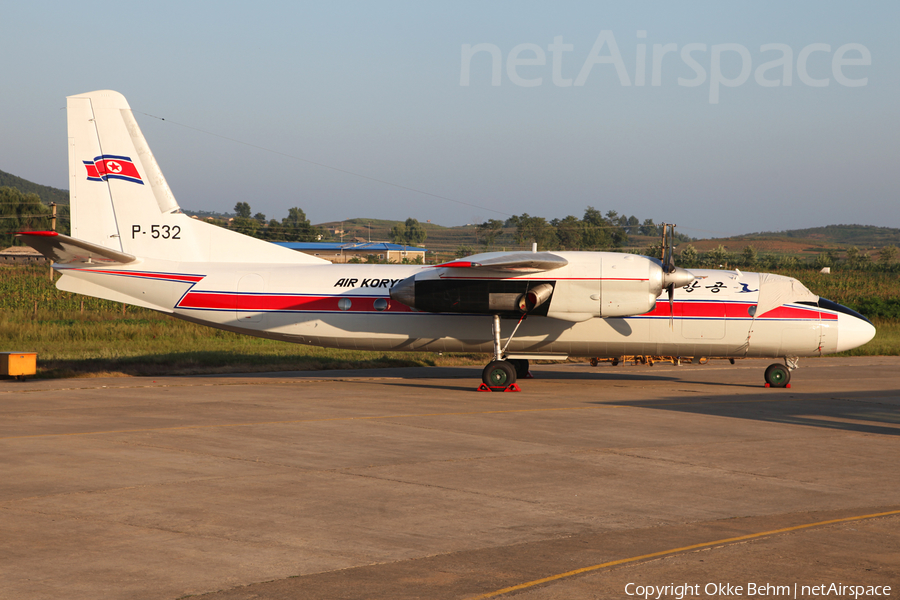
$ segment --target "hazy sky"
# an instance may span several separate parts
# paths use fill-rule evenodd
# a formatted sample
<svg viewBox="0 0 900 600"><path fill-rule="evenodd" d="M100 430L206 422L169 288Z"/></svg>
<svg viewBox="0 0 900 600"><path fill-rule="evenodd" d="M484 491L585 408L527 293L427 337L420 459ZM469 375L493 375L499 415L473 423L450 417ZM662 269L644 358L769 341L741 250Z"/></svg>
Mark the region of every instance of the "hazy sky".
<svg viewBox="0 0 900 600"><path fill-rule="evenodd" d="M554 2L199 2L103 3L5 2L0 10L4 84L0 90L0 169L43 184L66 188L65 96L98 89L115 89L126 96L182 208L228 211L240 200L271 218L286 216L288 207L300 206L315 223L356 217L407 218L453 226L525 212L549 218L582 215L586 206L677 223L681 232L698 237L845 223L900 226L900 114L900 5L896 2ZM456 200L452 202L311 164L298 158Z"/></svg>

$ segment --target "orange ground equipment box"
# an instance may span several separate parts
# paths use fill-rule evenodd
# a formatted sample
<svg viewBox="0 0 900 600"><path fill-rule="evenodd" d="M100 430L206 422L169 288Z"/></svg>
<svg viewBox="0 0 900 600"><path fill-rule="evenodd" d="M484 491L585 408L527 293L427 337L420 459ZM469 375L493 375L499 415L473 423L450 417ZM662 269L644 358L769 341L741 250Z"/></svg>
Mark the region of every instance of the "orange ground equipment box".
<svg viewBox="0 0 900 600"><path fill-rule="evenodd" d="M0 376L16 377L21 379L28 375L35 375L36 371L36 352L0 352Z"/></svg>

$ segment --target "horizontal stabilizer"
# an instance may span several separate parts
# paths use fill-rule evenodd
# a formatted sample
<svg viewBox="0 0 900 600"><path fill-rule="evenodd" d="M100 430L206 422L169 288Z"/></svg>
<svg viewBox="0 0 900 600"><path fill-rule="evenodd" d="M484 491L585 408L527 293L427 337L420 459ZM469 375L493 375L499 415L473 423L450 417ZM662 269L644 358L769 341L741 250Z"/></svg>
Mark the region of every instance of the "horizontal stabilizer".
<svg viewBox="0 0 900 600"><path fill-rule="evenodd" d="M86 270L72 269L62 271L62 276L58 279L56 286L59 290L103 299L115 302L119 302L167 313L174 313L170 307L158 305L139 297L100 285L96 282L83 279L71 273L91 273Z"/></svg>
<svg viewBox="0 0 900 600"><path fill-rule="evenodd" d="M566 266L569 262L560 256L547 252L519 252L517 253L488 253L476 255L437 265L435 267L479 269L520 273L532 273L553 270Z"/></svg>
<svg viewBox="0 0 900 600"><path fill-rule="evenodd" d="M16 235L30 246L55 263L62 264L87 264L124 265L137 261L135 256L58 233L54 231L44 231L40 232L21 232Z"/></svg>

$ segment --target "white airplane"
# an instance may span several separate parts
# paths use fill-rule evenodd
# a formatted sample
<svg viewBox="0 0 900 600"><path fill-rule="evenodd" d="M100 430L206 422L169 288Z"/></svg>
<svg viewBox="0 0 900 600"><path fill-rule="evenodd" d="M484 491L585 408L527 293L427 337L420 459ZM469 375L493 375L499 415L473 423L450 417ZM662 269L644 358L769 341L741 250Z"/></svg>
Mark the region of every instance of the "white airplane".
<svg viewBox="0 0 900 600"><path fill-rule="evenodd" d="M664 260L612 252L521 252L480 254L440 265L339 265L194 219L182 213L122 94L111 91L96 91L67 98L71 237L51 232L22 232L21 238L55 262L58 289L156 310L182 319L240 333L309 345L379 351L481 352L493 355L483 374L484 388L508 389L528 371L528 359L563 359L568 356L610 357L645 355L739 358L750 357L784 358L766 369L765 381L773 387L786 386L798 358L844 351L867 343L876 333L871 323L855 311L814 295L796 279L770 274L674 267L670 243ZM666 289L669 302L656 302Z"/></svg>

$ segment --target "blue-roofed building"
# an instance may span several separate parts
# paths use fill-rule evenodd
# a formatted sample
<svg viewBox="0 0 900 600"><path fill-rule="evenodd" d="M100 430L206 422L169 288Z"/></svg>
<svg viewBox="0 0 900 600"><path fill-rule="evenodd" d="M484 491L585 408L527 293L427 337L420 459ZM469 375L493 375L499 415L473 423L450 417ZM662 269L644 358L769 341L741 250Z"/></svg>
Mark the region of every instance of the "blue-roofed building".
<svg viewBox="0 0 900 600"><path fill-rule="evenodd" d="M368 242L352 243L330 242L272 242L279 245L325 259L335 263L345 263L355 258L365 262L370 255L394 263L402 263L405 259L412 264L419 261L424 262L425 254L427 250L423 248L384 242Z"/></svg>

